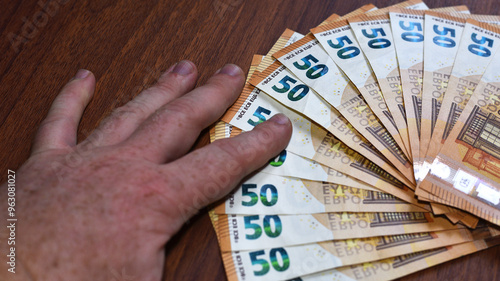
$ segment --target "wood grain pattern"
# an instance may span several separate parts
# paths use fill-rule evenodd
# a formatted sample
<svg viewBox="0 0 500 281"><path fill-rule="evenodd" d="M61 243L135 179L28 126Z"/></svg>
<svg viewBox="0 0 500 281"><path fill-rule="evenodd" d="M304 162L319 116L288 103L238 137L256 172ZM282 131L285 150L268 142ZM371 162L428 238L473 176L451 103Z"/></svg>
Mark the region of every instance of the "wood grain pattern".
<svg viewBox="0 0 500 281"><path fill-rule="evenodd" d="M33 135L61 87L81 68L91 69L98 79L96 94L84 114L78 135L80 140L85 138L113 108L121 105L154 82L161 72L179 60L190 59L197 64L200 74L199 85L225 63L232 62L247 70L254 53L265 54L286 27L305 33L332 13L344 14L364 4L368 4L370 0L330 1L307 0L269 1L218 0L161 1L103 0L89 1L63 0L13 1L1 0L0 32L1 36L0 86L0 112L1 178L4 182L7 169L16 169L27 159ZM165 265L165 280L226 280L216 239L207 215L199 214L192 219L167 246ZM499 280L500 246L405 277L401 280ZM474 14L499 14L499 3L493 0L438 1L428 1L429 6L434 7L466 4ZM399 1L380 1L371 1L380 8ZM206 131L197 142L197 147L208 144Z"/></svg>

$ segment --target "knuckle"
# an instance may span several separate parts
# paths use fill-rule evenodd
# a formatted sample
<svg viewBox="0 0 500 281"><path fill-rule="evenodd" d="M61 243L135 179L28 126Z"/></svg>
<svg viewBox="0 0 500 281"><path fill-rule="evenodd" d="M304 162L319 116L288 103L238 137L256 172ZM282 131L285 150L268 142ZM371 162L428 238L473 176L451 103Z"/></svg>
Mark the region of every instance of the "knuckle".
<svg viewBox="0 0 500 281"><path fill-rule="evenodd" d="M81 90L80 92L75 86L76 85L71 85L67 85L61 92L62 96L65 98L73 99L76 98L80 98L81 94Z"/></svg>
<svg viewBox="0 0 500 281"><path fill-rule="evenodd" d="M134 100L132 100L125 105L114 110L111 115L110 118L111 120L120 122L126 120L130 118L139 118L145 115L146 115L147 109L146 110L147 105Z"/></svg>
<svg viewBox="0 0 500 281"><path fill-rule="evenodd" d="M105 133L111 133L124 125L131 120L134 120L134 122L138 119L144 118L144 112L139 108L133 107L127 104L121 107L114 109L109 116L102 121L98 129L99 130Z"/></svg>
<svg viewBox="0 0 500 281"><path fill-rule="evenodd" d="M250 153L251 149L251 144L245 141L237 141L234 139L223 139L225 140L220 140L213 143L213 145L217 148L218 152L217 154L220 161L228 165L232 165L239 166L243 165L252 158Z"/></svg>
<svg viewBox="0 0 500 281"><path fill-rule="evenodd" d="M150 104L146 102L143 98L139 97L136 98L130 101L124 106L126 111L127 110L131 112L137 116L145 116L149 114L152 110Z"/></svg>
<svg viewBox="0 0 500 281"><path fill-rule="evenodd" d="M61 105L67 105L70 103L79 103L80 108L81 107L85 107L87 102L90 97L88 93L88 91L81 87L77 87L76 85L67 85L61 92L61 96L57 99L56 99L55 103Z"/></svg>
<svg viewBox="0 0 500 281"><path fill-rule="evenodd" d="M180 91L179 82L180 78L176 75L175 74L173 75L167 75L167 77L162 78L152 87L146 90L146 93L151 92L159 92L170 95L175 95Z"/></svg>
<svg viewBox="0 0 500 281"><path fill-rule="evenodd" d="M203 109L194 101L191 99L186 97L184 98L178 99L168 105L165 109L169 114L167 118L172 119L173 116L175 116L175 119L180 120L189 124L197 124L198 122L197 120L199 116Z"/></svg>
<svg viewBox="0 0 500 281"><path fill-rule="evenodd" d="M48 116L42 121L39 127L40 130L52 127L57 126L61 123L71 122L72 120L71 118L63 114L61 114L53 113Z"/></svg>

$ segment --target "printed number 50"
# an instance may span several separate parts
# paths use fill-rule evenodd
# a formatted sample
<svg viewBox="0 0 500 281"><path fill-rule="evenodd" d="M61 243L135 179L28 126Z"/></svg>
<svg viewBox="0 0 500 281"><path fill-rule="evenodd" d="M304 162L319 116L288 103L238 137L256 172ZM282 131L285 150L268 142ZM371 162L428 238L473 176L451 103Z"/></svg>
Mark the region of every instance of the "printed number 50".
<svg viewBox="0 0 500 281"><path fill-rule="evenodd" d="M264 206L268 207L273 206L277 203L278 199L278 194L277 189L274 185L266 184L261 187L260 192L260 200ZM249 190L252 189L257 188L257 184L242 184L242 196L246 196L250 197L250 201L242 201L242 206L252 206L256 205L259 200L259 195L255 192ZM269 190L271 194L271 198L269 200L268 192Z"/></svg>
<svg viewBox="0 0 500 281"><path fill-rule="evenodd" d="M309 91L309 89L306 85L302 84L297 85L293 88L290 91L291 85L292 85L298 82L294 79L287 75L286 76L279 81L279 82L282 86L283 87L279 87L276 85L272 87L273 90L279 93L284 93L288 92L288 99L292 101L297 101L301 99L306 96Z"/></svg>
<svg viewBox="0 0 500 281"><path fill-rule="evenodd" d="M263 219L263 225L264 231L268 237L273 238L277 237L281 234L282 230L282 225L279 216L275 215L266 215ZM245 216L244 219L245 229L252 229L254 233L250 234L246 234L246 238L250 240L254 240L259 238L262 234L262 227L257 223L252 222L260 219L260 215L253 215L251 216ZM273 223L274 227L274 230L271 228Z"/></svg>
<svg viewBox="0 0 500 281"><path fill-rule="evenodd" d="M290 266L290 260L286 251L284 248L272 248L269 253L269 258L272 266L276 271L281 272L287 270ZM259 256L265 255L265 250L261 250L259 251L251 252L249 253L252 265L261 265L261 270L254 271L254 276L262 276L268 273L270 269L270 263L264 258L259 258ZM278 259L278 252L280 256L281 262Z"/></svg>
<svg viewBox="0 0 500 281"><path fill-rule="evenodd" d="M374 38L374 39L368 41L368 46L373 49L382 49L391 46L391 42L387 39L383 38L375 38L379 35L382 36L386 36L386 35L385 31L381 28L372 28L374 29L370 29L371 33L368 33L366 29L362 29L362 34L367 38Z"/></svg>
<svg viewBox="0 0 500 281"><path fill-rule="evenodd" d="M337 49L341 49L337 52L337 56L342 59L347 59L355 57L360 54L360 49L354 46L350 46L343 48L345 45L345 43L349 44L353 44L352 40L346 36L343 36L335 39L338 41L338 44L334 44L332 40L328 40L327 42L332 48Z"/></svg>
<svg viewBox="0 0 500 281"><path fill-rule="evenodd" d="M265 121L266 121L266 116L265 118L264 114L269 116L271 113L271 111L267 109L260 106L256 109L256 110L253 115L255 117L257 117L257 121L250 119L247 121L250 125L255 126Z"/></svg>
<svg viewBox="0 0 500 281"><path fill-rule="evenodd" d="M311 79L315 79L319 78L324 75L328 72L328 67L324 64L319 64L311 67L311 62L316 63L318 63L318 59L316 58L312 55L308 55L300 60L304 63L299 65L299 61L293 63L293 64L297 69L302 70L307 70L306 75L307 78Z"/></svg>
<svg viewBox="0 0 500 281"><path fill-rule="evenodd" d="M481 35L481 40L477 38L478 34L476 33L472 33L471 38L473 42L478 44L472 44L468 46L468 50L472 53L483 57L488 57L491 55L491 51L487 48L492 48L493 46L494 41L492 39L482 36ZM481 45L485 44L486 42L487 47Z"/></svg>

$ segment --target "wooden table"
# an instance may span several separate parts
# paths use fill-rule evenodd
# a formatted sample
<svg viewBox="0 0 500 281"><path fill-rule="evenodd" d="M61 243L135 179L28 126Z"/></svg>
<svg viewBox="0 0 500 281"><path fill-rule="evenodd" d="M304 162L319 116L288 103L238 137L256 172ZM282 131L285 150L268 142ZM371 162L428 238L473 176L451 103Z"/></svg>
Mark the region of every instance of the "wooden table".
<svg viewBox="0 0 500 281"><path fill-rule="evenodd" d="M97 93L85 112L78 136L83 140L113 108L123 104L143 89L153 84L161 72L179 60L190 59L196 63L201 74L200 85L217 69L226 63L233 62L248 70L253 53L265 54L286 27L305 33L332 13L344 14L364 4L368 4L370 0L328 1L246 1L241 0L187 1L131 1L102 0L92 1L60 0L22 1L2 0L0 22L1 41L0 84L0 113L1 175L4 182L7 169L16 169L27 159L33 135L57 93L79 68L91 69L97 77ZM166 247L165 280L226 280L216 239L207 215L203 213L194 217ZM500 276L500 246L402 278L405 280L498 280ZM432 7L467 4L473 13L498 14L500 6L494 0L438 1L427 2ZM209 142L205 131L196 144L201 147ZM399 2L379 0L372 3L381 7Z"/></svg>

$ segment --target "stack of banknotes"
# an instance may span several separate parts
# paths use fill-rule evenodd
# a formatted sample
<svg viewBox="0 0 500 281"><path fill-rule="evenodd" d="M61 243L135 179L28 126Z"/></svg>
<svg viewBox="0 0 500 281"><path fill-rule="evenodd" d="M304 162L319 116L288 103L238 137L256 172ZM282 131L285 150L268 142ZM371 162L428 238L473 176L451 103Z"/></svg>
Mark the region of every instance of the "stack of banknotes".
<svg viewBox="0 0 500 281"><path fill-rule="evenodd" d="M266 56L255 54L242 95L211 130L211 140L234 137L281 112L289 117L293 125L293 133L287 148L261 170L246 179L226 198L211 209L210 214L218 238L228 280L391 280L438 264L500 244L500 16L474 15L464 6L430 9L420 0L411 0L384 9L366 5L344 16L334 14L305 35L289 30L284 32Z"/></svg>

